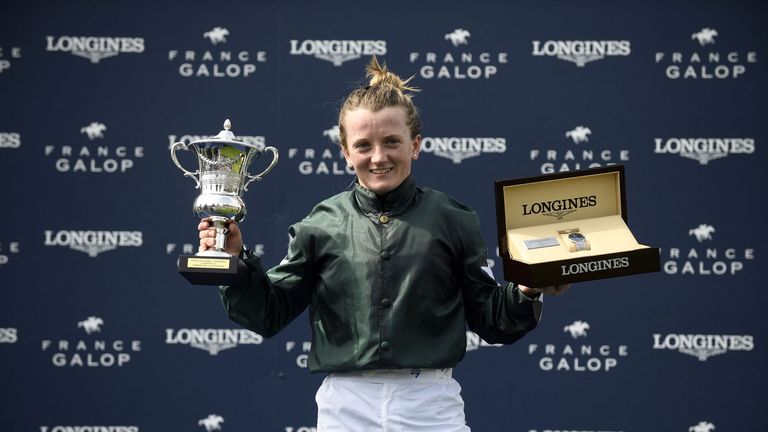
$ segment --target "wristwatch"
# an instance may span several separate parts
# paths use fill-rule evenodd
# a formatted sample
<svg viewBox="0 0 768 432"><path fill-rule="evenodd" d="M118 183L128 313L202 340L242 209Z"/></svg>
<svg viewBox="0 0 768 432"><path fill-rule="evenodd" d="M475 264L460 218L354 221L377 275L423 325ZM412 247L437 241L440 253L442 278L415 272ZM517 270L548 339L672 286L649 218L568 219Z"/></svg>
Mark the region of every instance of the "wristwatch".
<svg viewBox="0 0 768 432"><path fill-rule="evenodd" d="M576 251L581 251L588 250L589 246L586 237L582 234L578 232L575 232L568 234L568 240L572 242L575 246Z"/></svg>

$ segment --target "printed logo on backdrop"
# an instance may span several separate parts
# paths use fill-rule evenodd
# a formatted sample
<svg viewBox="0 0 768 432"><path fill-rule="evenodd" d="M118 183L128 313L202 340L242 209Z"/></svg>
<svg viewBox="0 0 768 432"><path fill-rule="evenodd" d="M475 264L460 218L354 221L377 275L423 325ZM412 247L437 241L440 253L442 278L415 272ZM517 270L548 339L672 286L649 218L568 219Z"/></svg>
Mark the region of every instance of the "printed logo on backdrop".
<svg viewBox="0 0 768 432"><path fill-rule="evenodd" d="M61 246L85 253L92 258L97 258L100 253L115 250L122 247L141 247L143 244L143 233L140 231L116 231L74 230L45 230L44 246L51 247Z"/></svg>
<svg viewBox="0 0 768 432"><path fill-rule="evenodd" d="M139 432L140 430L138 426L92 425L58 425L56 426L39 426L39 432Z"/></svg>
<svg viewBox="0 0 768 432"><path fill-rule="evenodd" d="M132 359L133 355L141 350L141 340L106 339L101 335L106 323L100 316L88 316L67 329L72 328L71 333L76 333L75 338L54 340L49 338L41 341L42 352L51 356L51 361L54 366L59 367L105 368L126 366Z"/></svg>
<svg viewBox="0 0 768 432"><path fill-rule="evenodd" d="M318 141L325 141L324 145L300 148L288 148L288 159L296 162L299 173L303 175L354 175L355 173L352 167L347 166L340 145L340 133L338 125L333 125L318 134Z"/></svg>
<svg viewBox="0 0 768 432"><path fill-rule="evenodd" d="M692 137L686 138L680 137L678 138L655 138L654 154L663 154L678 155L681 157L697 161L701 165L706 165L713 160L724 158L730 155L750 155L754 153L755 149L755 138L712 138Z"/></svg>
<svg viewBox="0 0 768 432"><path fill-rule="evenodd" d="M289 54L295 56L310 56L322 60L330 62L337 67L342 66L345 62L359 59L362 57L369 58L374 55L379 56L384 56L387 52L387 42L384 40L323 40L309 39L303 40L291 39Z"/></svg>
<svg viewBox="0 0 768 432"><path fill-rule="evenodd" d="M107 127L103 122L93 121L79 128L79 137L66 137L73 143L58 145L44 145L44 155L54 160L53 165L56 171L63 173L88 173L109 174L126 173L134 167L136 159L142 159L144 155L144 146L129 147L115 142L107 137Z"/></svg>
<svg viewBox="0 0 768 432"><path fill-rule="evenodd" d="M664 334L657 333L653 335L653 349L658 350L669 350L696 357L699 361L704 362L710 357L723 354L734 351L752 351L754 348L754 339L753 335L730 335L684 334Z"/></svg>
<svg viewBox="0 0 768 432"><path fill-rule="evenodd" d="M593 136L592 128L582 124L564 132L561 139L556 142L552 138L552 144L539 147L532 146L529 152L529 159L532 163L536 163L540 172L544 174L613 165L630 161L629 149L617 149L605 144L605 140L598 135ZM563 149L564 144L569 146Z"/></svg>
<svg viewBox="0 0 768 432"><path fill-rule="evenodd" d="M717 232L714 226L706 223L690 227L687 233L688 235L682 246L678 245L666 248L667 254L667 259L663 264L663 271L669 275L692 275L713 276L734 275L744 268L745 262L754 260L754 248L745 248L730 244L723 240L716 238Z"/></svg>
<svg viewBox="0 0 768 432"><path fill-rule="evenodd" d="M571 427L566 427L564 428L551 428L533 429L529 429L528 432L625 432L622 430L615 430L603 428L595 429L596 428L587 429Z"/></svg>
<svg viewBox="0 0 768 432"><path fill-rule="evenodd" d="M664 66L665 76L669 79L737 79L746 74L748 66L757 62L757 53L742 46L736 46L728 40L728 35L720 35L716 28L704 27L690 34L686 49L678 51L656 51L655 56L655 63ZM684 42L684 34L675 41L675 45Z"/></svg>
<svg viewBox="0 0 768 432"><path fill-rule="evenodd" d="M11 258L20 252L20 242L0 242L0 269L10 262Z"/></svg>
<svg viewBox="0 0 768 432"><path fill-rule="evenodd" d="M15 149L21 147L21 138L20 133L16 132L0 132L0 149L7 148L11 148Z"/></svg>
<svg viewBox="0 0 768 432"><path fill-rule="evenodd" d="M206 351L213 356L224 350L235 348L241 345L257 345L263 343L263 337L249 330L243 329L213 329L209 328L197 329L186 328L176 329L169 328L164 330L166 335L165 343L168 345L185 345Z"/></svg>
<svg viewBox="0 0 768 432"><path fill-rule="evenodd" d="M18 340L18 328L0 328L0 344L15 344Z"/></svg>
<svg viewBox="0 0 768 432"><path fill-rule="evenodd" d="M628 345L612 345L599 341L595 342L590 334L593 330L587 321L578 320L564 326L562 331L564 335L559 337L551 343L541 344L528 344L528 354L537 361L538 367L543 371L553 371L566 373L571 372L610 372L618 367L620 359L628 356Z"/></svg>
<svg viewBox="0 0 768 432"><path fill-rule="evenodd" d="M301 342L293 341L287 341L285 346L286 352L291 353L297 353L295 364L300 368L307 368L308 354L311 350L311 341L305 341Z"/></svg>
<svg viewBox="0 0 768 432"><path fill-rule="evenodd" d="M700 421L699 423L690 427L689 427L688 431L691 432L711 432L715 430L716 428L714 424L710 422L706 421Z"/></svg>
<svg viewBox="0 0 768 432"><path fill-rule="evenodd" d="M171 134L167 136L169 144L169 148L172 148L175 143L180 142L187 144L196 141L212 137L209 135L200 135L188 133L183 133L179 135ZM254 146L260 150L262 150L266 147L265 141L265 137L260 135L255 136L251 135L236 135L237 140ZM190 160L197 164L197 160L190 159Z"/></svg>
<svg viewBox="0 0 768 432"><path fill-rule="evenodd" d="M13 62L17 59L21 58L21 47L15 47L5 48L0 45L0 77L3 73L11 68Z"/></svg>
<svg viewBox="0 0 768 432"><path fill-rule="evenodd" d="M180 254L189 255L193 255L198 252L198 248L199 244L185 243L180 244L174 243L167 243L166 246L166 254L169 255ZM252 251L255 255L260 257L265 254L264 244L257 244L251 247L244 245L245 248Z"/></svg>
<svg viewBox="0 0 768 432"><path fill-rule="evenodd" d="M492 52L486 48L485 36L481 31L462 28L455 28L444 33L441 38L444 42L424 52L409 52L409 62L418 67L420 77L424 79L444 79L467 80L490 79L498 73L500 68L508 64L508 54L504 52Z"/></svg>
<svg viewBox="0 0 768 432"><path fill-rule="evenodd" d="M144 52L145 48L145 43L144 38L138 37L107 37L85 36L49 36L46 36L46 51L51 52L63 52L88 59L95 64L100 62L101 60L123 54L140 54Z"/></svg>
<svg viewBox="0 0 768 432"><path fill-rule="evenodd" d="M257 64L267 63L267 51L252 50L248 43L253 37L246 37L241 34L231 34L230 30L221 26L216 26L195 35L189 35L184 45L189 48L172 49L168 51L168 61L178 66L178 72L181 77L216 78L248 78L253 76L257 69Z"/></svg>
<svg viewBox="0 0 768 432"><path fill-rule="evenodd" d="M574 63L577 67L582 68L587 64L594 61L601 60L607 57L628 57L631 53L631 43L627 40L549 40L543 41L535 39L532 43L532 55L536 57L554 57L558 59Z"/></svg>
<svg viewBox="0 0 768 432"><path fill-rule="evenodd" d="M466 333L466 351L468 352L477 350L481 348L492 347L498 347L505 346L502 344L491 344L485 341L477 334L468 330Z"/></svg>
<svg viewBox="0 0 768 432"><path fill-rule="evenodd" d="M451 160L455 164L460 164L463 160L485 154L500 154L506 152L507 147L505 138L497 137L423 137L421 143L420 152L430 154Z"/></svg>
<svg viewBox="0 0 768 432"><path fill-rule="evenodd" d="M205 418L198 420L197 425L203 427L206 432L210 432L215 431L222 430L222 423L224 423L224 419L222 416L215 414L210 414Z"/></svg>

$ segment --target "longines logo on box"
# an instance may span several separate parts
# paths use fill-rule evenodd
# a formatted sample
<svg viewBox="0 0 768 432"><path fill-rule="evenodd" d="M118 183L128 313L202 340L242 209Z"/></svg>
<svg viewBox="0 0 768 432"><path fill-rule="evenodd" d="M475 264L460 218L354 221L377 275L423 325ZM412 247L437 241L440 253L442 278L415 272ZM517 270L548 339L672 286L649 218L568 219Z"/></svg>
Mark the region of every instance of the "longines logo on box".
<svg viewBox="0 0 768 432"><path fill-rule="evenodd" d="M12 255L18 254L20 251L20 242L7 242L5 243L0 243L0 269L5 265L9 263Z"/></svg>
<svg viewBox="0 0 768 432"><path fill-rule="evenodd" d="M653 335L653 349L658 350L670 350L675 351L695 357L700 361L705 361L710 357L717 355L724 354L731 351L752 351L754 348L754 340L753 335L721 335L689 334L668 334L664 335L657 333Z"/></svg>
<svg viewBox="0 0 768 432"><path fill-rule="evenodd" d="M665 248L668 252L668 260L663 263L663 271L669 275L697 275L712 276L733 275L744 268L744 262L754 260L754 248L748 248L739 249L733 246L722 248L713 247L713 235L716 231L713 225L707 224L700 224L688 230L688 235L698 243L686 248L674 247Z"/></svg>
<svg viewBox="0 0 768 432"><path fill-rule="evenodd" d="M213 78L247 78L253 76L257 69L256 64L267 62L267 51L251 51L242 48L245 44L241 42L235 43L233 47L226 45L226 49L218 47L229 43L230 32L226 27L216 26L207 31L201 33L196 40L205 39L210 45L200 41L195 47L199 49L176 49L168 51L168 60L173 63L178 63L178 72L181 77ZM202 45L207 47L200 49Z"/></svg>
<svg viewBox="0 0 768 432"><path fill-rule="evenodd" d="M478 156L482 154L497 154L504 153L507 148L505 138L497 137L424 137L421 142L421 152L431 154L451 160L455 164L459 164L465 159Z"/></svg>
<svg viewBox="0 0 768 432"><path fill-rule="evenodd" d="M508 54L504 52L491 53L482 49L471 50L464 48L474 47L474 40L470 45L470 38L474 36L469 30L462 28L456 28L441 37L446 42L433 52L410 52L409 57L410 63L419 66L419 76L424 79L443 79L470 80L489 79L495 76L503 65L508 64Z"/></svg>
<svg viewBox="0 0 768 432"><path fill-rule="evenodd" d="M104 143L107 127L104 123L93 121L79 128L80 135L90 143L76 146L68 145L44 145L44 156L56 158L54 166L57 171L63 173L93 173L106 174L125 173L134 167L136 159L144 158L144 146L129 147L120 145L112 147Z"/></svg>
<svg viewBox="0 0 768 432"><path fill-rule="evenodd" d="M297 170L303 175L334 175L339 176L350 175L354 175L353 167L347 166L340 145L340 133L338 125L334 125L322 131L325 143L323 147L288 148L288 159L298 161Z"/></svg>
<svg viewBox="0 0 768 432"><path fill-rule="evenodd" d="M0 343L15 344L18 340L18 329L14 328L0 328Z"/></svg>
<svg viewBox="0 0 768 432"><path fill-rule="evenodd" d="M10 68L12 64L11 61L13 59L17 59L21 58L21 47L12 47L9 49L5 49L0 45L0 77L2 73Z"/></svg>
<svg viewBox="0 0 768 432"><path fill-rule="evenodd" d="M702 165L706 165L713 160L723 158L732 154L753 154L755 150L755 138L655 138L654 154L676 154L682 157L698 161Z"/></svg>
<svg viewBox="0 0 768 432"><path fill-rule="evenodd" d="M21 138L20 133L16 132L0 132L0 149L5 148L19 148L21 145Z"/></svg>
<svg viewBox="0 0 768 432"><path fill-rule="evenodd" d="M183 328L181 329L165 329L166 337L165 343L169 345L181 344L207 351L211 355L216 355L220 352L228 349L235 348L241 345L257 345L263 343L263 337L251 331L244 329L195 329Z"/></svg>
<svg viewBox="0 0 768 432"><path fill-rule="evenodd" d="M139 432L140 430L138 426L113 426L97 425L80 425L76 426L70 425L62 426L64 425L57 425L55 426L39 426L39 432Z"/></svg>
<svg viewBox="0 0 768 432"><path fill-rule="evenodd" d="M132 359L132 354L141 351L141 340L130 340L132 341L96 339L86 337L87 340L56 340L46 339L41 341L42 352L51 353L52 364L57 367L80 367L97 368L122 367L128 364ZM104 320L97 316L90 316L76 324L88 336L101 332Z"/></svg>
<svg viewBox="0 0 768 432"><path fill-rule="evenodd" d="M541 215L553 217L558 220L562 220L564 216L576 212L581 208L595 207L599 204L596 195L589 195L591 196L571 197L562 199L540 202L526 203L522 204L522 216L537 215Z"/></svg>
<svg viewBox="0 0 768 432"><path fill-rule="evenodd" d="M145 49L145 42L143 38L137 37L106 37L84 36L46 36L46 51L53 52L67 52L71 54L89 59L93 63L98 63L103 59L115 56L125 53L143 53Z"/></svg>
<svg viewBox="0 0 768 432"><path fill-rule="evenodd" d="M753 51L738 51L728 47L722 49L710 49L710 45L714 48L717 42L716 38L720 36L715 28L705 27L690 35L692 50L684 52L667 52L659 51L655 53L655 64L666 65L665 74L668 79L739 79L746 73L748 64L753 64L757 62L757 53Z"/></svg>
<svg viewBox="0 0 768 432"><path fill-rule="evenodd" d="M379 56L384 56L387 52L387 43L383 40L306 40L300 41L296 39L291 39L289 55L297 55L312 56L318 59L329 61L335 66L341 66L344 62L361 58L362 56L369 57L374 55Z"/></svg>
<svg viewBox="0 0 768 432"><path fill-rule="evenodd" d="M624 345L613 346L605 344L594 345L588 344L573 345L568 344L546 344L542 347L538 344L529 344L528 351L529 355L539 357L538 366L542 371L570 372L610 372L618 366L619 358L628 357L628 347ZM588 335L588 330L592 330L586 321L578 320L563 327L563 333L568 333L573 340L586 339Z"/></svg>
<svg viewBox="0 0 768 432"><path fill-rule="evenodd" d="M562 276L586 273L594 273L609 270L630 267L630 258L625 256L609 259L603 259L566 265L561 265L561 274Z"/></svg>
<svg viewBox="0 0 768 432"><path fill-rule="evenodd" d="M60 230L55 232L51 230L45 230L44 246L63 246L86 253L92 258L96 258L100 253L117 249L119 247L140 247L143 243L143 233L140 231L104 231L82 230Z"/></svg>
<svg viewBox="0 0 768 432"><path fill-rule="evenodd" d="M540 57L543 56L555 57L561 60L569 61L575 63L577 67L584 67L587 63L607 57L619 56L624 57L629 56L631 52L631 46L630 41L624 40L551 40L543 41L535 40L531 42L533 46L532 55Z"/></svg>
<svg viewBox="0 0 768 432"><path fill-rule="evenodd" d="M581 124L565 132L559 142L568 141L571 145L582 147L578 150L568 149L564 151L556 148L543 149L531 148L529 152L529 160L533 162L541 162L539 171L544 174L613 165L617 163L624 163L630 160L629 149L614 149L606 147L599 149L585 148L582 144L589 145L593 133L592 128ZM599 142L603 140L595 139Z"/></svg>

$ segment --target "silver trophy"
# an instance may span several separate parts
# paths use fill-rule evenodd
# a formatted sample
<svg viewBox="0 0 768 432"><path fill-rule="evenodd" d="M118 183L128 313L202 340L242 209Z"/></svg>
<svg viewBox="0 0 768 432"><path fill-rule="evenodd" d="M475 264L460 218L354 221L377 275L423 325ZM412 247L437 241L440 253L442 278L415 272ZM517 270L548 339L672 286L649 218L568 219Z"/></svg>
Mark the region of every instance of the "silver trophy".
<svg viewBox="0 0 768 432"><path fill-rule="evenodd" d="M278 151L273 147L269 146L265 148L236 140L231 130L231 122L227 119L224 123L224 129L218 135L188 143L177 142L170 147L171 158L176 166L188 177L192 178L201 192L193 204L193 212L198 219L208 219L216 232L214 249L191 256L181 256L179 260L179 271L191 282L197 284L227 284L232 283L242 276L243 264L236 258L224 251L229 221L241 222L246 217L246 206L242 199L242 195L253 181L261 180L278 163ZM186 170L179 162L176 153L179 149L190 150L196 154L199 168L194 171ZM248 172L251 162L266 152L272 153L273 159L266 169L257 175L253 175Z"/></svg>

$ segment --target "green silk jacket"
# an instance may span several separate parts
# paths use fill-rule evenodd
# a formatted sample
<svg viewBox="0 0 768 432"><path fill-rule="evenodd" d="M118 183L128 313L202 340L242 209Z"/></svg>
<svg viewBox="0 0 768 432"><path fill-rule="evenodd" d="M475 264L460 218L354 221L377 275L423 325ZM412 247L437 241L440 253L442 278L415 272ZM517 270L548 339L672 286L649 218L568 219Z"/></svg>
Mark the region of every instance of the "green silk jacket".
<svg viewBox="0 0 768 432"><path fill-rule="evenodd" d="M487 251L480 232L478 218L472 209L435 190L418 187L410 176L398 188L381 197L359 185L319 203L305 219L290 228L291 239L286 259L265 273L257 257L250 255L244 260L251 270L250 283L246 286L221 287L221 295L226 311L232 320L267 338L277 333L309 306L313 341L307 364L311 372L334 372L377 369L410 368L446 368L455 366L465 354L467 325L488 343L513 343L536 326L541 312L541 301L528 299L512 283L501 286L491 277L487 262Z"/></svg>

